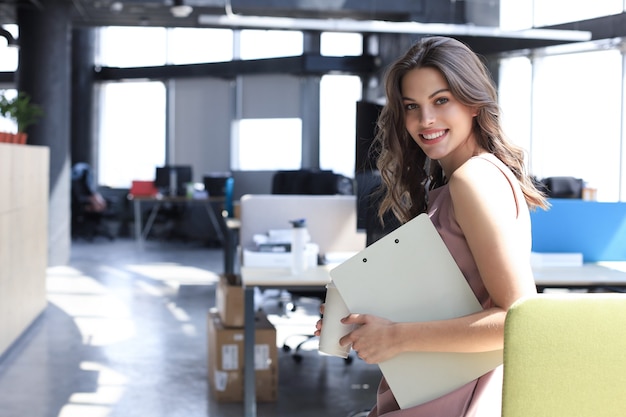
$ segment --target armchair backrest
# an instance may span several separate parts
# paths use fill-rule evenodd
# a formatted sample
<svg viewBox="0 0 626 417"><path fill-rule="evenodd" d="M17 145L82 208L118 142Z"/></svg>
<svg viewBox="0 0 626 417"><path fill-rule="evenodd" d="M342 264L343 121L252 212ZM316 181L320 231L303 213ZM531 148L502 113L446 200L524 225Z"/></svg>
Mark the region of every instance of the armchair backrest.
<svg viewBox="0 0 626 417"><path fill-rule="evenodd" d="M568 416L595 417L624 416L626 408L626 294L568 294L543 294L520 301L510 308L506 319L504 353L504 375L502 417L553 417Z"/></svg>

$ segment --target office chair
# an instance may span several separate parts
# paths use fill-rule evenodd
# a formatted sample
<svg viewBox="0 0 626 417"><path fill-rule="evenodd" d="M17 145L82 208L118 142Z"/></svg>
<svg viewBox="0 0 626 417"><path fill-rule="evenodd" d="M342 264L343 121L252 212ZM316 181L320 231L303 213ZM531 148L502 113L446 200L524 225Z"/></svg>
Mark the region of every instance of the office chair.
<svg viewBox="0 0 626 417"><path fill-rule="evenodd" d="M306 345L310 343L318 342L319 338L311 333L305 334L292 334L286 337L283 343L282 350L285 352L292 352L291 356L295 363L300 363L304 358L301 352ZM320 304L325 300L325 291L321 292L313 291L308 293L302 292L295 292L295 296L300 304L304 304L303 299L307 298L312 301L316 301ZM353 356L350 352L346 358L344 358L344 363L347 365L353 363ZM288 310L292 304L293 312L297 308L292 299L292 301L287 302L287 308ZM293 348L288 342L294 338L300 340ZM294 299L294 294L290 291L290 296Z"/></svg>
<svg viewBox="0 0 626 417"><path fill-rule="evenodd" d="M302 169L300 170L282 170L275 173L272 179L271 194L323 195L354 195L354 185L352 179L328 170L318 170Z"/></svg>
<svg viewBox="0 0 626 417"><path fill-rule="evenodd" d="M142 229L143 231L149 221L152 225L146 238L160 240L179 240L184 242L188 239L188 235L182 230L181 223L184 219L188 209L185 204L166 202L161 204L158 212L153 212L154 206L146 208L142 215L143 222Z"/></svg>
<svg viewBox="0 0 626 417"><path fill-rule="evenodd" d="M541 182L548 197L553 198L558 198L581 199L584 186L583 180L578 178L572 177L563 176L559 177L550 177L542 179Z"/></svg>
<svg viewBox="0 0 626 417"><path fill-rule="evenodd" d="M114 217L115 213L111 210L112 202L110 199L106 199L98 192L92 169L88 163L77 163L72 167L71 190L71 224L72 238L83 237L92 242L95 237L100 236L106 237L110 240L114 240L114 236L105 221Z"/></svg>
<svg viewBox="0 0 626 417"><path fill-rule="evenodd" d="M557 416L580 417L621 417L626 409L626 396L624 392L626 380L626 294L563 294L543 294L519 301L511 307L506 317L504 349L504 379L502 401L502 417L553 417Z"/></svg>

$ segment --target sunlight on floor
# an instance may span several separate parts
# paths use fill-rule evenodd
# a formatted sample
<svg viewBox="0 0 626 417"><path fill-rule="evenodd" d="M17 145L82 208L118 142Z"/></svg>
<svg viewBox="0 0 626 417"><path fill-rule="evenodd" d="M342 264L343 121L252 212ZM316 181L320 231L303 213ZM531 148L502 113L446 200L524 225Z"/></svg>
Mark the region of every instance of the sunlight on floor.
<svg viewBox="0 0 626 417"><path fill-rule="evenodd" d="M49 267L47 283L48 300L71 316L82 335L84 344L95 346L111 345L132 338L136 332L131 313L124 301L115 295L96 280L73 268L67 267ZM123 269L110 268L106 271L113 277L127 280L138 274L166 285L170 289L176 290L182 285L214 285L219 279L219 275L199 268L184 266L173 263L155 263L144 265L128 265ZM198 330L190 324L188 314L174 303L167 303L166 308L177 321L182 322L182 331L191 338L197 336ZM144 293L157 297L163 297L167 291L146 281L137 280L134 284Z"/></svg>
<svg viewBox="0 0 626 417"><path fill-rule="evenodd" d="M136 273L155 280L169 282L173 282L179 285L189 285L214 284L219 281L219 275L215 273L195 267L183 266L172 263L157 263L145 265L127 265L126 268Z"/></svg>
<svg viewBox="0 0 626 417"><path fill-rule="evenodd" d="M47 286L48 300L69 315L74 321L82 336L83 343L87 345L102 346L114 344L129 339L135 335L135 326L132 319L132 315L125 303L99 282L75 269L67 267L56 267L48 269Z"/></svg>
<svg viewBox="0 0 626 417"><path fill-rule="evenodd" d="M62 409L58 417L105 417L109 415L112 406L118 402L124 393L125 386L127 382L127 378L111 369L94 362L82 362L80 366L82 370L94 372L98 374L96 391L92 392L73 393L68 402Z"/></svg>

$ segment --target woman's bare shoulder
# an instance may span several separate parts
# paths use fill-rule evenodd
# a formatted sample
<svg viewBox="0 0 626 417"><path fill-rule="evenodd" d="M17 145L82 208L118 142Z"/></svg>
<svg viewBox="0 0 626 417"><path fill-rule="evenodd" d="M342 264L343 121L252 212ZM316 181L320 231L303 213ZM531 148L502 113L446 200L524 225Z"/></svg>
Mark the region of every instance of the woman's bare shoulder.
<svg viewBox="0 0 626 417"><path fill-rule="evenodd" d="M477 191L487 189L506 187L510 188L509 181L502 171L502 168L497 166L495 163L485 156L475 157L469 159L456 169L450 179L450 188L469 188Z"/></svg>

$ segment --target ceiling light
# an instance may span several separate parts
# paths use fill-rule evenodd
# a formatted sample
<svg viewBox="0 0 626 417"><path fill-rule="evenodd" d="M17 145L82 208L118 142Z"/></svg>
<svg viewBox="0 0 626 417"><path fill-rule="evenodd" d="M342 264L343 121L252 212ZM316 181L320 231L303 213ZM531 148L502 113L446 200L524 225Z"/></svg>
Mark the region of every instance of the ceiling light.
<svg viewBox="0 0 626 417"><path fill-rule="evenodd" d="M181 18L186 18L192 13L193 9L192 7L183 3L183 0L175 0L173 5L170 9L171 12L174 17Z"/></svg>
<svg viewBox="0 0 626 417"><path fill-rule="evenodd" d="M115 13L118 13L122 11L124 7L123 3L119 1L114 1L110 6L110 10Z"/></svg>
<svg viewBox="0 0 626 417"><path fill-rule="evenodd" d="M425 23L407 21L401 22L381 21L373 20L367 21L347 19L300 19L281 17L199 14L198 19L198 24L219 27L252 28L262 29L309 30L336 32L385 33L399 33L432 35L437 34L451 36L479 36L496 38L510 37L514 39L538 39L572 41L589 41L592 35L590 31L547 29L529 29L512 31L506 31L496 27L487 27L462 24Z"/></svg>

